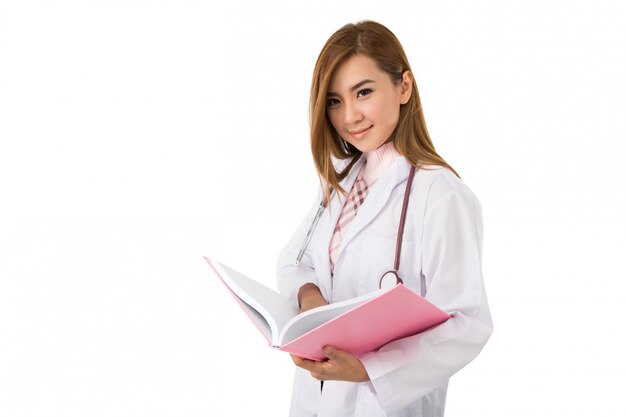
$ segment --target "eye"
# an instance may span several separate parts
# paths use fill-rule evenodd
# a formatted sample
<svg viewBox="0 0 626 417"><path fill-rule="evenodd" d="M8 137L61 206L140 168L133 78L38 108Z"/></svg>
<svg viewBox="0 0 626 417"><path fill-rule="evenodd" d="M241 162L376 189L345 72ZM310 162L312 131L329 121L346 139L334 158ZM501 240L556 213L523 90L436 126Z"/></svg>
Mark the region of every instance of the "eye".
<svg viewBox="0 0 626 417"><path fill-rule="evenodd" d="M330 98L328 99L327 100L327 107L333 107L337 106L340 102L337 98Z"/></svg>
<svg viewBox="0 0 626 417"><path fill-rule="evenodd" d="M357 93L357 98L365 96L370 94L374 91L372 89L366 88L365 89L359 90Z"/></svg>

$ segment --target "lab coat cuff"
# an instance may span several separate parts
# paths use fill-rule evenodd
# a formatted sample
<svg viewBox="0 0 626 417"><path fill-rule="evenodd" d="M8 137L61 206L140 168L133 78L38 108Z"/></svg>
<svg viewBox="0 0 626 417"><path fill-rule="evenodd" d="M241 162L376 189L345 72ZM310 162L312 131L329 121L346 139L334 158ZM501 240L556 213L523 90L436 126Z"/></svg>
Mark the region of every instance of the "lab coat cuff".
<svg viewBox="0 0 626 417"><path fill-rule="evenodd" d="M394 392L389 382L389 379L385 376L386 372L384 367L377 358L377 352L372 352L364 355L359 358L363 364L367 372L381 407L389 414L393 414L395 406Z"/></svg>
<svg viewBox="0 0 626 417"><path fill-rule="evenodd" d="M300 308L298 297L299 290L304 284L311 283L315 285L318 285L316 281L311 279L306 276L293 276L289 281L289 287L288 291L285 295L289 298L293 306L299 310Z"/></svg>

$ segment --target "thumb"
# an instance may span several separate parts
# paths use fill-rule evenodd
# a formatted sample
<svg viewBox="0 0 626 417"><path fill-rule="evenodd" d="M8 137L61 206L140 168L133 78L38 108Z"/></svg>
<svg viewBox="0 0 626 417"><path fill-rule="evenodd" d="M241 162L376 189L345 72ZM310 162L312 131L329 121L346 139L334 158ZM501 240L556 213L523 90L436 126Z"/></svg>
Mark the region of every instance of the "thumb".
<svg viewBox="0 0 626 417"><path fill-rule="evenodd" d="M331 346L326 346L323 348L323 352L325 356L329 359L333 359L338 357L339 355L339 351L333 347Z"/></svg>

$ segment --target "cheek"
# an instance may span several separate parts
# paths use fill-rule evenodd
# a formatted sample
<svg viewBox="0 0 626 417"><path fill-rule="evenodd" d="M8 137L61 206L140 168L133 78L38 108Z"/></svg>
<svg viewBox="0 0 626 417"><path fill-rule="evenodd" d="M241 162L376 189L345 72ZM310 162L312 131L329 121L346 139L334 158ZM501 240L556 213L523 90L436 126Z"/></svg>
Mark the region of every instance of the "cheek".
<svg viewBox="0 0 626 417"><path fill-rule="evenodd" d="M390 101L380 108L377 116L379 120L383 122L389 129L394 129L399 119L399 112L400 114L399 106L396 102Z"/></svg>
<svg viewBox="0 0 626 417"><path fill-rule="evenodd" d="M363 108L363 112L366 116L366 117L380 125L387 125L393 122L394 117L394 113L399 112L394 105L394 101L388 97L377 97L376 100L370 100L365 108Z"/></svg>
<svg viewBox="0 0 626 417"><path fill-rule="evenodd" d="M329 112L328 111L327 116L331 124L335 129L338 133L342 131L341 124L341 118L338 111L334 111L336 112Z"/></svg>

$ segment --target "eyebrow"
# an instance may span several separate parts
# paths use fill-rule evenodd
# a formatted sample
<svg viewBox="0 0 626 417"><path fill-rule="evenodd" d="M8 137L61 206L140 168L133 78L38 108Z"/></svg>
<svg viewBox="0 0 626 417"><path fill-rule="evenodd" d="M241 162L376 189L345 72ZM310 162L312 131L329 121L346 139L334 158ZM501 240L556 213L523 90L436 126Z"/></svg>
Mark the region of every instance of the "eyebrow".
<svg viewBox="0 0 626 417"><path fill-rule="evenodd" d="M375 81L374 80L366 79L359 82L350 88L350 91L354 91L361 87L362 86L369 83L375 83ZM339 94L331 91L328 91L327 96L339 96Z"/></svg>

